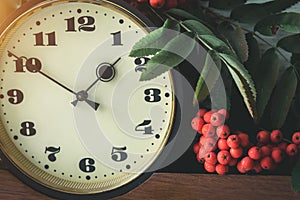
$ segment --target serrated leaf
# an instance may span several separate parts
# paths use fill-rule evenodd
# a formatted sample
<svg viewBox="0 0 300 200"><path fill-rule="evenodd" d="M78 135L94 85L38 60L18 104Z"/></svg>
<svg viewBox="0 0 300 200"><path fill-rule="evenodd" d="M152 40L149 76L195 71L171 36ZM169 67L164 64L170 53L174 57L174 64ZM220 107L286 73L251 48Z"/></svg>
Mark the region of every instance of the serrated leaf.
<svg viewBox="0 0 300 200"><path fill-rule="evenodd" d="M166 11L166 13L173 15L175 15L182 18L187 19L192 19L197 20L199 21L200 19L194 15L193 15L186 11L181 9L175 8L173 8Z"/></svg>
<svg viewBox="0 0 300 200"><path fill-rule="evenodd" d="M234 57L230 55L223 54L219 54L221 58L221 59L226 65L243 98L245 104L247 108L250 115L255 119L257 118L256 107L256 91L253 80L252 79L248 72L244 67L242 63L241 63Z"/></svg>
<svg viewBox="0 0 300 200"><path fill-rule="evenodd" d="M292 171L291 177L291 181L292 187L295 192L300 192L300 161L299 159L297 163L294 167Z"/></svg>
<svg viewBox="0 0 300 200"><path fill-rule="evenodd" d="M256 70L257 70L260 60L261 56L260 53L260 49L257 41L254 37L252 33L247 33L246 35L246 39L248 46L248 51L249 51L248 55L248 59L244 64L247 69L251 75L254 75Z"/></svg>
<svg viewBox="0 0 300 200"><path fill-rule="evenodd" d="M214 50L219 53L222 53L231 55L235 55L235 54L226 43L215 36L209 35L201 35L200 34L199 39L207 45L205 46L208 46Z"/></svg>
<svg viewBox="0 0 300 200"><path fill-rule="evenodd" d="M272 27L277 27L287 32L294 33L299 33L300 31L300 14L298 13L290 12L288 13L282 13L274 15L271 15L259 21L255 26L254 30L257 31L262 34L267 36L271 36L276 34L276 31L272 30Z"/></svg>
<svg viewBox="0 0 300 200"><path fill-rule="evenodd" d="M283 125L285 121L291 105L293 97L294 97L297 86L297 77L295 72L293 68L291 67L287 69L286 69L283 74L276 86L276 87L272 96L271 103L271 120L272 128L277 129L281 128Z"/></svg>
<svg viewBox="0 0 300 200"><path fill-rule="evenodd" d="M200 35L214 35L214 33L206 26L200 22L196 20L186 20L181 23L192 32L195 34Z"/></svg>
<svg viewBox="0 0 300 200"><path fill-rule="evenodd" d="M283 38L278 41L277 46L289 52L294 53L300 53L300 34L294 34L296 35L291 35Z"/></svg>
<svg viewBox="0 0 300 200"><path fill-rule="evenodd" d="M254 79L256 84L257 94L257 106L258 120L262 117L266 106L268 103L271 96L272 92L275 87L278 78L280 65L280 61L275 49L274 50L273 48L268 50L263 54L259 67L256 72L255 75Z"/></svg>
<svg viewBox="0 0 300 200"><path fill-rule="evenodd" d="M231 9L239 5L243 4L248 0L210 0L209 2L209 6L215 8L225 10Z"/></svg>
<svg viewBox="0 0 300 200"><path fill-rule="evenodd" d="M178 65L185 60L190 53L191 53L194 48L196 43L195 39L190 35L192 34L185 33L181 33L174 38L159 52L148 61L146 68L142 73L141 78L140 76L140 81L143 81L150 80L156 77Z"/></svg>
<svg viewBox="0 0 300 200"><path fill-rule="evenodd" d="M173 20L169 19L167 19L162 27L155 30L151 32L140 40L133 46L129 55L129 56L134 57L143 57L156 54L156 53L162 49L164 45L165 45L174 37L180 33L180 27L179 23Z"/></svg>
<svg viewBox="0 0 300 200"><path fill-rule="evenodd" d="M198 99L199 104L200 103L201 103L206 99L216 82L220 75L221 63L221 61L215 51L211 50L207 53L207 54L205 62L202 70L197 83L194 95L194 104L196 104Z"/></svg>
<svg viewBox="0 0 300 200"><path fill-rule="evenodd" d="M241 22L247 22L245 23L253 22L257 22L258 20L263 18L271 14L275 14L288 8L300 1L298 0L273 0L275 1L270 1L263 3L252 3L239 6L232 10L231 14L231 18Z"/></svg>
<svg viewBox="0 0 300 200"><path fill-rule="evenodd" d="M220 31L229 43L232 48L242 63L248 60L248 45L246 39L245 34L241 27L238 27L234 29L231 25L226 23L227 24L222 23L220 27L219 26Z"/></svg>

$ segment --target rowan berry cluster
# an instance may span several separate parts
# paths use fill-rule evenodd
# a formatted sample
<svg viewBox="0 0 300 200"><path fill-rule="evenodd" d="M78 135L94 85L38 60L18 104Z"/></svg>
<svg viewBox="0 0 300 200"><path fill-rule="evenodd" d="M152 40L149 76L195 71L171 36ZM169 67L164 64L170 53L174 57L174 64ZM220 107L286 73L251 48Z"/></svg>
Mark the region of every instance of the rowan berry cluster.
<svg viewBox="0 0 300 200"><path fill-rule="evenodd" d="M241 173L245 173L252 171L258 173L264 170L275 170L277 164L282 163L288 157L297 158L300 145L300 132L295 132L290 143L283 141L283 133L279 130L274 130L270 133L266 131L259 131L256 136L257 144L255 145L250 142L248 134L239 131L232 133L226 122L229 118L229 114L225 109L208 111L204 109L200 109L197 114L193 119L191 123L193 129L197 131L200 134L199 141L193 146L197 161L204 164L204 168L207 172L220 174L222 175L227 173L230 167L235 167Z"/></svg>

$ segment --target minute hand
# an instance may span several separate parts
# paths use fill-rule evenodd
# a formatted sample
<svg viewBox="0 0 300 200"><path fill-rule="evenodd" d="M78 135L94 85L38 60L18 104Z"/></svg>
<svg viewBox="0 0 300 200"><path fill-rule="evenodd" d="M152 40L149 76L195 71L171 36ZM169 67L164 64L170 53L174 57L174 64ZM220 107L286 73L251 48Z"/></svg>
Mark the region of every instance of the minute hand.
<svg viewBox="0 0 300 200"><path fill-rule="evenodd" d="M77 93L71 89L61 83L45 73L40 70L39 72L38 70L39 73L45 77L58 85L71 93L77 96L79 94ZM83 100L94 109L97 110L99 106L99 104L86 98Z"/></svg>

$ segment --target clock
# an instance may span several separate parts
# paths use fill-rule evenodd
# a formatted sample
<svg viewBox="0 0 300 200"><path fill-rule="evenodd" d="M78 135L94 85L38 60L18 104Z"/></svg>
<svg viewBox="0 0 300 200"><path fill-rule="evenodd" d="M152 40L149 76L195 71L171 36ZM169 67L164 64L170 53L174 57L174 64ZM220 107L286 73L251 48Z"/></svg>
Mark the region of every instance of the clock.
<svg viewBox="0 0 300 200"><path fill-rule="evenodd" d="M121 1L113 0L34 0L18 10L12 18L2 25L0 39L0 119L0 138L1 156L8 164L11 171L29 186L50 196L62 199L104 199L125 193L145 181L160 164L156 161L161 160L164 150L174 131L174 124L177 119L174 77L170 71L152 80L145 82L138 81L140 76L151 57L132 58L128 56L130 50L135 43L149 33L153 24L136 10Z"/></svg>

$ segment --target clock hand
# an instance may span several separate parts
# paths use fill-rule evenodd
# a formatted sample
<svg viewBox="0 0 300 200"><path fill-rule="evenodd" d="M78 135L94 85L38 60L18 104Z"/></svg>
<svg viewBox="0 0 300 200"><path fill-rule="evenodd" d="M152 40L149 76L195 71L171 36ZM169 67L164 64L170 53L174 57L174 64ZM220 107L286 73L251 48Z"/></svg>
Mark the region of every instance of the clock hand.
<svg viewBox="0 0 300 200"><path fill-rule="evenodd" d="M117 59L113 64L105 63L99 65L96 72L98 77L85 91L87 92L100 80L107 82L113 79L115 75L114 67L121 59L121 57ZM104 70L101 70L101 68L104 68ZM109 69L111 70L108 70Z"/></svg>
<svg viewBox="0 0 300 200"><path fill-rule="evenodd" d="M77 93L72 90L56 80L40 70L41 71L38 71L40 74L52 81L66 90L75 95L76 95L77 99L81 101L84 101L89 105L95 110L97 110L99 106L99 104L95 102L88 99L88 95L85 95L79 92L80 93Z"/></svg>
<svg viewBox="0 0 300 200"><path fill-rule="evenodd" d="M75 106L77 105L78 101L82 101L82 98L87 98L88 94L88 91L100 80L107 82L113 79L115 74L114 66L121 60L121 57L117 59L113 64L105 63L100 64L97 68L96 73L98 77L86 90L83 90L76 94L76 100L70 103ZM99 104L96 109L95 107L95 110L97 110Z"/></svg>
<svg viewBox="0 0 300 200"><path fill-rule="evenodd" d="M63 88L73 94L76 95L77 93L72 90L56 80L40 70L40 71L37 72L39 73L50 80Z"/></svg>
<svg viewBox="0 0 300 200"><path fill-rule="evenodd" d="M17 60L17 62L22 64L21 67L21 69L18 68L21 66L17 66L17 71L18 70L19 70L22 72L24 66L25 68L26 67L28 71L32 72L33 73L39 73L48 79L55 83L69 92L77 96L83 95L78 93L77 93L56 80L52 77L41 71L42 65L40 60L36 58L31 58L27 59L25 56L19 57L10 51L8 51L8 56L11 57L15 57ZM96 111L99 106L99 104L88 99L86 98L89 96L84 96L83 94L84 98L78 98L82 101L84 101L94 109L95 109ZM23 66L23 59L25 59L25 65Z"/></svg>

